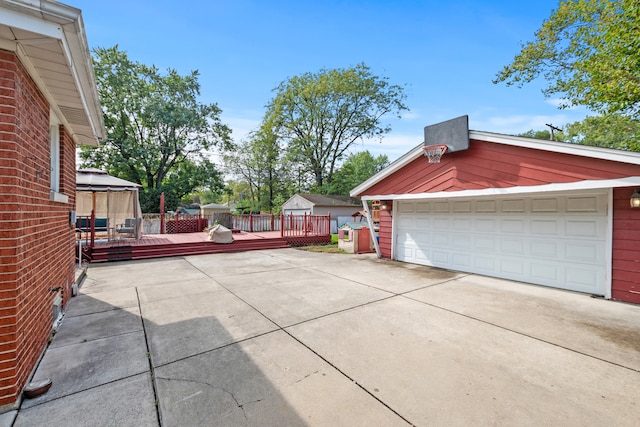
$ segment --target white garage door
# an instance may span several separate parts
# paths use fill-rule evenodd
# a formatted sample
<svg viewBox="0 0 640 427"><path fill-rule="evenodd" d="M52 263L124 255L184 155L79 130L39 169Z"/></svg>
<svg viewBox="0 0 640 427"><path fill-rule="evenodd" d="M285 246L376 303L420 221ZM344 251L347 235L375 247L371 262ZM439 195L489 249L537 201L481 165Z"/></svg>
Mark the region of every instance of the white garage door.
<svg viewBox="0 0 640 427"><path fill-rule="evenodd" d="M398 201L394 210L396 231L395 240L395 259L402 261L510 279L600 295L604 295L607 287L607 194L583 194L579 195L511 197L502 199Z"/></svg>

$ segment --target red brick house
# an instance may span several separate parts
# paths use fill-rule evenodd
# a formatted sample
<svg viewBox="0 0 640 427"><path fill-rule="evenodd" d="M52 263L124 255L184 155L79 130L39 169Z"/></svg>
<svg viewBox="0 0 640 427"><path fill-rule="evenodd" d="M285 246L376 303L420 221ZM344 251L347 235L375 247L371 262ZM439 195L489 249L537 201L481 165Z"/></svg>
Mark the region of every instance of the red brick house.
<svg viewBox="0 0 640 427"><path fill-rule="evenodd" d="M22 391L46 346L51 333L55 315L69 300L75 277L75 248L74 227L70 220L75 207L76 144L96 145L106 135L80 10L55 1L43 0L1 2L0 1L0 413L19 405Z"/></svg>
<svg viewBox="0 0 640 427"><path fill-rule="evenodd" d="M353 190L350 195L381 202L378 254L384 258L509 279L587 293L627 302L640 303L640 209L631 207L631 198L640 186L640 153L630 152L481 132L464 129L464 142L453 141L459 137L443 131L427 132L423 143ZM423 152L423 144L444 144L448 149L438 163L429 163Z"/></svg>

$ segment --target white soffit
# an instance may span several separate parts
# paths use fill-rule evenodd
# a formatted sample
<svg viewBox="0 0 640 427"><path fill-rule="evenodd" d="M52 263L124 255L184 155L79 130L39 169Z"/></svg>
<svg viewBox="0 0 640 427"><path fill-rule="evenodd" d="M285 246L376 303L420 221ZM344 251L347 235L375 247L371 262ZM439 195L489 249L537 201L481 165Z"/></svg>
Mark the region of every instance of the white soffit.
<svg viewBox="0 0 640 427"><path fill-rule="evenodd" d="M10 50L16 53L29 73L72 134L74 141L78 144L97 145L98 141L106 136L99 98L83 25L80 10L57 2L48 0L32 1L0 0L0 49Z"/></svg>
<svg viewBox="0 0 640 427"><path fill-rule="evenodd" d="M547 193L574 191L583 191L623 187L640 187L640 176L633 176L624 178L604 180L589 180L567 183L556 183L533 186L519 186L504 188L494 188L454 191L446 191L430 193L406 194L378 195L362 196L362 200L413 200L436 199L467 198L474 198Z"/></svg>

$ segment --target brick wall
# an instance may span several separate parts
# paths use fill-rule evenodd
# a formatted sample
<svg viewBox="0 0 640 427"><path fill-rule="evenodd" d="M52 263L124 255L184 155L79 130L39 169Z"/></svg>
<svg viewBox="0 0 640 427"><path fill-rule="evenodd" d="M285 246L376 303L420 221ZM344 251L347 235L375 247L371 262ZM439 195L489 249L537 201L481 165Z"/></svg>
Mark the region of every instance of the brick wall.
<svg viewBox="0 0 640 427"><path fill-rule="evenodd" d="M64 304L69 299L74 278L75 242L72 228L69 223L69 212L75 206L75 145L69 135L61 128L60 192L69 197L68 203L50 202L49 104L13 53L0 50L0 318L0 412L15 405L50 337L52 325L52 305L57 293L50 290L61 286Z"/></svg>

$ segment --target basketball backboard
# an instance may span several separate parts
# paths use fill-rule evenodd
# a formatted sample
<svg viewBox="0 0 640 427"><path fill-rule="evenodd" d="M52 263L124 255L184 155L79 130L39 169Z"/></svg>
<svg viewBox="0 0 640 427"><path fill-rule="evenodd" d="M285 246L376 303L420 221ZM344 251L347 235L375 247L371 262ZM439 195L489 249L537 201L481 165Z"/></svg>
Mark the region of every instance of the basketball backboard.
<svg viewBox="0 0 640 427"><path fill-rule="evenodd" d="M468 115L463 116L425 127L424 130L424 146L438 144L447 145L447 153L452 152L465 150L469 148L469 138Z"/></svg>

